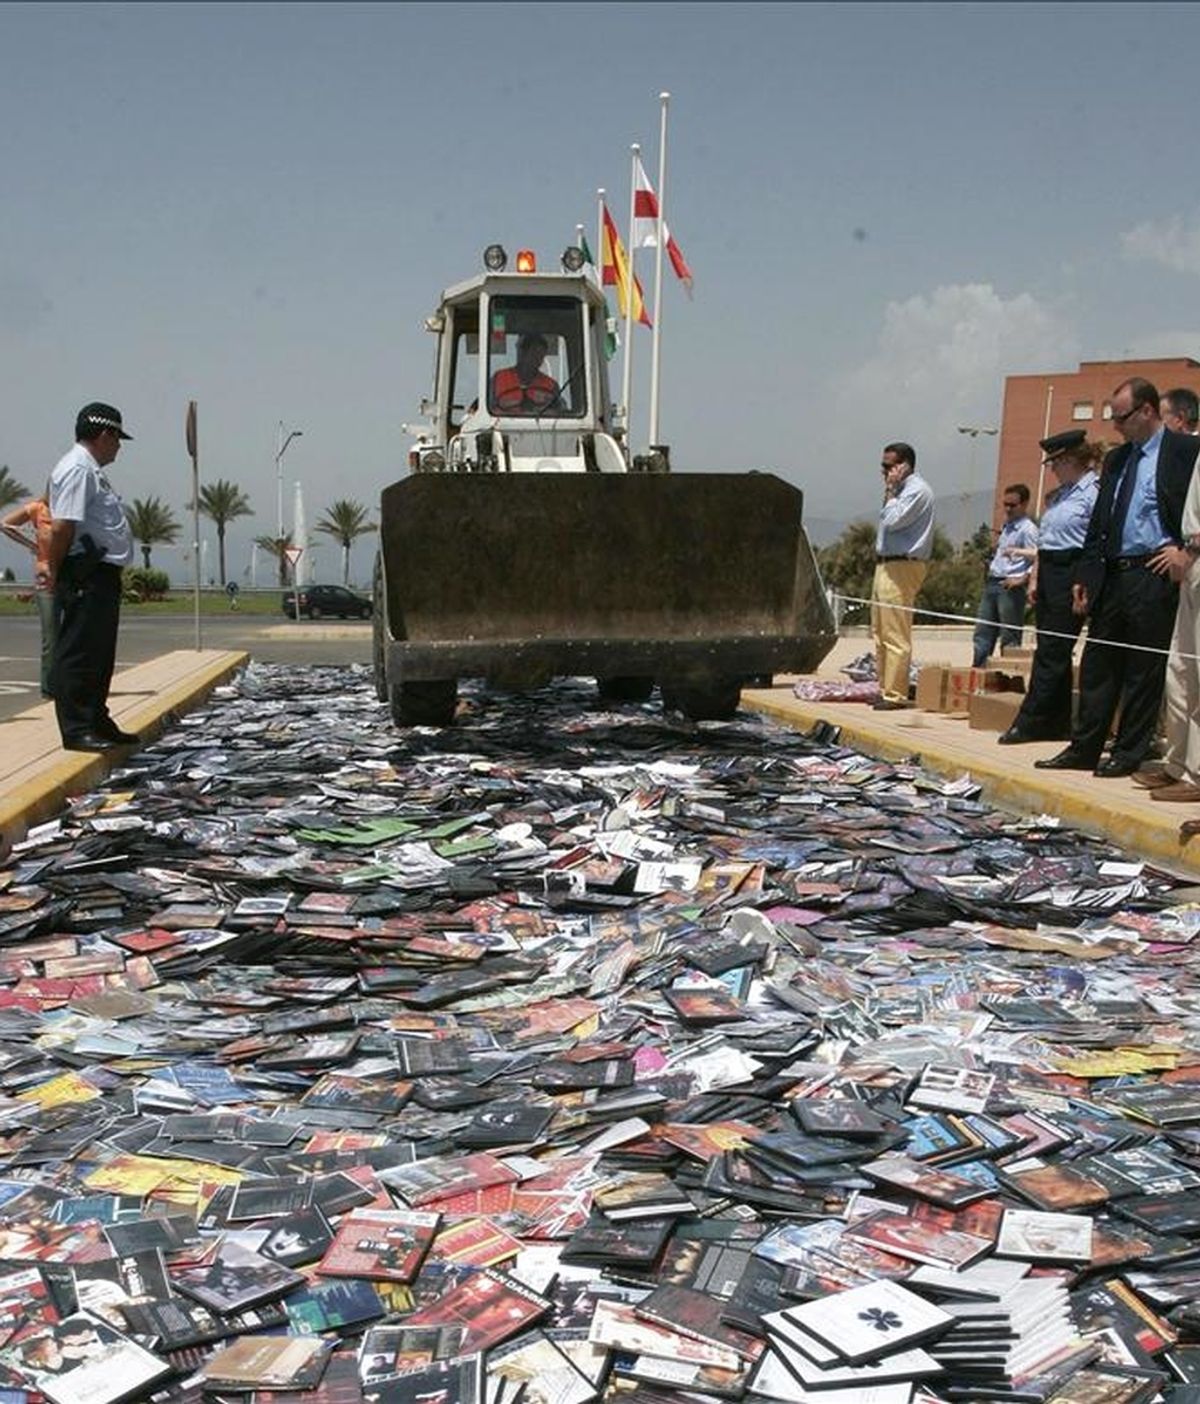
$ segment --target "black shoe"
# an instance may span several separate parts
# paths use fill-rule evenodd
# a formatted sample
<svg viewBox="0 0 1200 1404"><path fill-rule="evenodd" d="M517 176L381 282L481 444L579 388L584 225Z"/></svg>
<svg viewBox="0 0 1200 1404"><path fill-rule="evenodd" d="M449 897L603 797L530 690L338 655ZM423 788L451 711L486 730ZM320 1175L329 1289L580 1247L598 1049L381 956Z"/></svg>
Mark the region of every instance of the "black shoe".
<svg viewBox="0 0 1200 1404"><path fill-rule="evenodd" d="M1105 778L1118 778L1130 776L1141 767L1141 762L1128 760L1120 757L1111 756L1102 761L1096 766L1093 773L1098 777Z"/></svg>
<svg viewBox="0 0 1200 1404"><path fill-rule="evenodd" d="M138 734L125 731L119 728L114 721L110 720L106 723L98 723L94 729L95 734L121 745L136 745L141 743L141 738Z"/></svg>
<svg viewBox="0 0 1200 1404"><path fill-rule="evenodd" d="M1014 725L1010 727L998 736L998 744L1005 745L1021 744L1035 741L1039 739L1032 733L1024 730Z"/></svg>
<svg viewBox="0 0 1200 1404"><path fill-rule="evenodd" d="M881 698L872 704L873 710L883 711L904 710L910 709L912 704L907 701L895 700Z"/></svg>
<svg viewBox="0 0 1200 1404"><path fill-rule="evenodd" d="M1093 770L1096 765L1095 759L1087 757L1069 745L1068 747L1053 757L1038 760L1034 762L1035 768L1045 769Z"/></svg>
<svg viewBox="0 0 1200 1404"><path fill-rule="evenodd" d="M68 751L102 753L117 749L118 742L92 732L84 732L72 737L63 738L62 743L63 749Z"/></svg>
<svg viewBox="0 0 1200 1404"><path fill-rule="evenodd" d="M1015 723L997 739L1003 745L1035 742L1064 741L1069 740L1069 734L1065 729L1059 730L1024 727Z"/></svg>

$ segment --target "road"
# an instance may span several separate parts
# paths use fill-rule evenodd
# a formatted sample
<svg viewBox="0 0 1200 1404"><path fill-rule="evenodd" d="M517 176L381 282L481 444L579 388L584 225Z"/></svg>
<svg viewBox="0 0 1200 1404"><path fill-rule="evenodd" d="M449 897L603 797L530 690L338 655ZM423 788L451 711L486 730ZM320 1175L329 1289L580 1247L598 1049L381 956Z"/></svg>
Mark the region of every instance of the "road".
<svg viewBox="0 0 1200 1404"><path fill-rule="evenodd" d="M371 621L346 621L292 624L276 616L231 615L206 616L202 621L204 647L247 651L260 661L306 664L369 663L371 648ZM41 702L38 684L40 633L38 619L31 617L4 617L0 640L0 720L9 717ZM193 618L183 615L149 616L126 613L121 621L118 645L118 671L171 650L192 648L194 641Z"/></svg>

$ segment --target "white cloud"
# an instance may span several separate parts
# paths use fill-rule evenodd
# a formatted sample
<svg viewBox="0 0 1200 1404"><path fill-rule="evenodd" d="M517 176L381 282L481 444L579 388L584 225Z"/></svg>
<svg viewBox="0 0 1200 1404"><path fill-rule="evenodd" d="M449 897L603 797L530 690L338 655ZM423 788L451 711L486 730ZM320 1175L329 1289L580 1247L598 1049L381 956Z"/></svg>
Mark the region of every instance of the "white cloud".
<svg viewBox="0 0 1200 1404"><path fill-rule="evenodd" d="M1135 260L1156 262L1174 271L1200 275L1200 215L1194 216L1190 222L1178 215L1163 221L1148 221L1140 224L1121 236L1122 249L1126 257Z"/></svg>
<svg viewBox="0 0 1200 1404"><path fill-rule="evenodd" d="M986 490L993 484L998 438L981 436L974 442L957 432L960 425L1000 427L1005 376L1066 368L1078 361L1078 342L1072 327L1053 309L1028 292L1004 299L991 284L947 285L887 306L875 347L865 362L839 379L831 391L835 417L828 435L830 460L838 466L842 516L874 509L878 499L877 451L887 440L906 440L916 446L920 468L940 495ZM812 492L813 508L829 516L837 504Z"/></svg>

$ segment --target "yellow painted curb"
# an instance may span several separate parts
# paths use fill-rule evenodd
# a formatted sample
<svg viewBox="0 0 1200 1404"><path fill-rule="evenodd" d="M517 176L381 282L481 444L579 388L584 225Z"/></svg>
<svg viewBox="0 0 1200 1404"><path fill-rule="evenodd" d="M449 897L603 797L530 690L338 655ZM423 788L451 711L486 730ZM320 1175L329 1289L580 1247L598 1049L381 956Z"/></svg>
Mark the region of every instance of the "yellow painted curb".
<svg viewBox="0 0 1200 1404"><path fill-rule="evenodd" d="M51 817L61 810L68 796L93 787L130 754L123 750L98 754L61 752L56 748L48 766L36 778L22 782L0 796L0 839L17 843L33 825ZM120 720L125 728L145 734L170 714L194 707L250 660L245 651L225 651L131 710L122 710Z"/></svg>
<svg viewBox="0 0 1200 1404"><path fill-rule="evenodd" d="M1186 875L1200 877L1200 843L1179 840L1180 806L1165 806L1161 820L1146 814L1119 789L1096 797L1072 788L1072 772L1031 770L1014 773L1009 762L953 754L942 748L932 730L914 726L903 739L872 726L869 720L847 722L840 710L835 716L816 703L780 698L762 690L745 689L742 704L802 731L821 721L840 727L840 742L887 761L917 760L930 771L953 779L967 772L981 787L984 800L1023 816L1047 813L1089 834L1103 838L1149 861ZM1112 786L1113 781L1096 781L1099 785Z"/></svg>
<svg viewBox="0 0 1200 1404"><path fill-rule="evenodd" d="M250 654L244 651L226 651L211 662L160 692L149 702L122 716L122 720L131 722L134 729L141 731L156 724L172 712L189 709L206 699L213 690L249 662Z"/></svg>

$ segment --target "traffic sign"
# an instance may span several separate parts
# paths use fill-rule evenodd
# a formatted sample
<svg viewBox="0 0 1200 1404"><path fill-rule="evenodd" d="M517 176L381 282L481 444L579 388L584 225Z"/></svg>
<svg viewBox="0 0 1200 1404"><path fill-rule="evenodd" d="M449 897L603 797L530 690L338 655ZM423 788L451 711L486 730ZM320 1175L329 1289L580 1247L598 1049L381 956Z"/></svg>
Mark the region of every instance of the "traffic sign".
<svg viewBox="0 0 1200 1404"><path fill-rule="evenodd" d="M287 560L290 565L295 566L298 561L303 554L303 548L294 546L285 548L284 553Z"/></svg>

